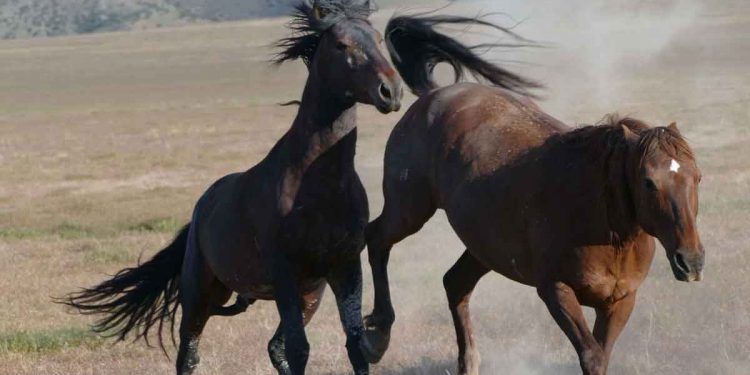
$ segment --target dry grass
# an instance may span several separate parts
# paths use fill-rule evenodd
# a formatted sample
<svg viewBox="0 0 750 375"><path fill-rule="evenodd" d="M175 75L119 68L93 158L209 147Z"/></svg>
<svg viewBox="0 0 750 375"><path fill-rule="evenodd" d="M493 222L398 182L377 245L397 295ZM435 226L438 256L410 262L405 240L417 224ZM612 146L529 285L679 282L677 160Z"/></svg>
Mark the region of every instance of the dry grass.
<svg viewBox="0 0 750 375"><path fill-rule="evenodd" d="M283 32L280 21L261 21L79 37L0 42L0 244L0 374L171 374L171 360L140 342L111 346L82 329L92 321L51 303L51 298L92 284L158 250L187 218L197 197L218 176L246 168L258 161L288 126L294 113L275 104L298 96L306 71L300 64L272 70L265 61L270 52L265 46ZM681 3L637 12L622 5L570 13L561 2L546 1L535 6L510 1L507 11L533 17L517 29L525 35L558 43L558 48L533 51L520 57L538 65L512 66L549 84L542 105L567 123L592 122L614 109L660 125L675 119L694 147L705 176L701 192L701 230L708 254L705 282L688 285L674 281L663 256L657 257L631 320L616 349L611 374L743 374L750 371L750 293L747 289L750 206L750 64L750 8L740 2L720 6ZM419 233L396 246L391 259L391 273L397 321L391 349L374 374L454 374L454 333L439 280L463 249L440 214ZM532 290L492 274L479 284L472 305L485 373L536 374L578 373L575 354ZM278 321L274 305L260 302L240 317L210 320L202 344L200 374L272 374L265 347ZM382 206L380 184L382 151L389 132L400 114L384 116L362 107L357 165L370 195L373 216ZM313 349L308 372L316 374L343 374L349 371L333 298L329 295L307 332ZM372 284L365 284L365 306L371 306Z"/></svg>

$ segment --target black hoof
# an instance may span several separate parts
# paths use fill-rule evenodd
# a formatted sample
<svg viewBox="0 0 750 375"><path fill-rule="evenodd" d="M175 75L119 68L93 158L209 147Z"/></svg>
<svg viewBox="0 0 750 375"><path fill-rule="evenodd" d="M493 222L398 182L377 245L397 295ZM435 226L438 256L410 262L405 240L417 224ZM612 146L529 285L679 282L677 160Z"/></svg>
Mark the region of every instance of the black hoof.
<svg viewBox="0 0 750 375"><path fill-rule="evenodd" d="M379 328L373 321L372 316L367 316L364 320L365 329L364 330L362 339L359 345L363 356L368 363L373 364L378 363L382 358L388 348L390 339L390 328L386 329Z"/></svg>
<svg viewBox="0 0 750 375"><path fill-rule="evenodd" d="M179 372L180 375L192 375L194 371L197 367L200 362L200 357L196 354L194 354L189 356L187 360L182 367Z"/></svg>
<svg viewBox="0 0 750 375"><path fill-rule="evenodd" d="M280 375L292 375L292 372L288 363L285 359L275 366L276 369L279 374Z"/></svg>

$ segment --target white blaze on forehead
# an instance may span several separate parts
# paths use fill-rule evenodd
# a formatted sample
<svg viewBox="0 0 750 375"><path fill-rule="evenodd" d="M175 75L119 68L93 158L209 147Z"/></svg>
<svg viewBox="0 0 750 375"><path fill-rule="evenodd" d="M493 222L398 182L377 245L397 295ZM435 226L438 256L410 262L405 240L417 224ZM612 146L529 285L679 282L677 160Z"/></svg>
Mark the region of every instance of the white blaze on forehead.
<svg viewBox="0 0 750 375"><path fill-rule="evenodd" d="M671 162L670 167L670 171L677 173L679 171L680 165L676 160L672 159Z"/></svg>

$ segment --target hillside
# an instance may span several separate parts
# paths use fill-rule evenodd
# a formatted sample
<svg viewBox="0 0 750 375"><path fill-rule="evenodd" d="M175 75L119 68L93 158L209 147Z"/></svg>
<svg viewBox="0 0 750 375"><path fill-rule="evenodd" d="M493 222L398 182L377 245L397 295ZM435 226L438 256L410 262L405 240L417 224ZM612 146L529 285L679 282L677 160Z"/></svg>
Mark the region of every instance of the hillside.
<svg viewBox="0 0 750 375"><path fill-rule="evenodd" d="M187 14L177 6L165 0L69 0L65 1L45 0L5 0L0 5L0 36L5 39L44 36L53 36L129 29L180 23L186 19Z"/></svg>
<svg viewBox="0 0 750 375"><path fill-rule="evenodd" d="M196 22L210 22L279 16L287 12L293 0L64 0L0 0L0 38L6 39L69 35L97 32L140 29L178 25ZM396 2L387 0L377 2L382 5Z"/></svg>

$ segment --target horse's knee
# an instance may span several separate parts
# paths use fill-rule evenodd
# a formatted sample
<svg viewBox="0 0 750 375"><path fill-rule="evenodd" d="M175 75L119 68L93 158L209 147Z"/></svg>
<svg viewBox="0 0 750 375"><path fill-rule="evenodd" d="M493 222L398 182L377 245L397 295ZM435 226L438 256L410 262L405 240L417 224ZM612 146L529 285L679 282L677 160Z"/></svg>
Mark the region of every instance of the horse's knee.
<svg viewBox="0 0 750 375"><path fill-rule="evenodd" d="M606 356L600 348L584 349L580 355L580 364L584 375L605 375L607 370L607 363Z"/></svg>

